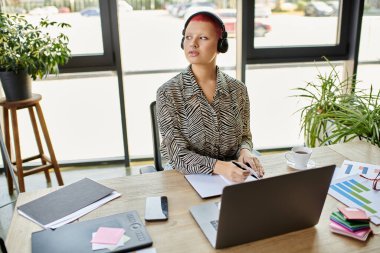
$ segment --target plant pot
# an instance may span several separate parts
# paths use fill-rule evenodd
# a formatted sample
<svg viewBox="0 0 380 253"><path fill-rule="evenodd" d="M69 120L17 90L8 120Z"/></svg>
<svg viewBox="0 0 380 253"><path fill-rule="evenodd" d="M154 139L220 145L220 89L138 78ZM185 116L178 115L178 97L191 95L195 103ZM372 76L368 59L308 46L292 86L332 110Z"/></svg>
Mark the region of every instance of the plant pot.
<svg viewBox="0 0 380 253"><path fill-rule="evenodd" d="M2 71L4 72L0 72L0 76L2 85L5 95L7 101L16 101L28 99L32 97L32 91L31 86L32 80L30 76L24 71L22 71L18 73L7 71Z"/></svg>

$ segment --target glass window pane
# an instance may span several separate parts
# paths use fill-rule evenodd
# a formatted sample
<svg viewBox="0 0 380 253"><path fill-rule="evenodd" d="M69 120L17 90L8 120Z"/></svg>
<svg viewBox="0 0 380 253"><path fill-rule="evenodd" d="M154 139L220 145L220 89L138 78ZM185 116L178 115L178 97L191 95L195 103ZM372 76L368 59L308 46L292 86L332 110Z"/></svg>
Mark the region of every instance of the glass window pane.
<svg viewBox="0 0 380 253"><path fill-rule="evenodd" d="M125 73L125 94L129 151L131 158L152 156L153 148L151 124L149 107L150 103L156 99L156 91L163 84L188 66L184 53L180 46L183 27L187 17L198 10L208 10L217 12L226 24L226 28L229 34L228 40L229 44L229 49L227 53L218 55L217 64L229 74L235 77L236 53L236 41L234 28L236 20L236 1L219 1L215 0L205 4L193 3L194 4L176 3L169 1L162 1L161 5L157 4L153 6L144 6L144 11L137 2L130 1L134 11L119 11L119 21L123 66ZM230 12L233 17L224 17Z"/></svg>
<svg viewBox="0 0 380 253"><path fill-rule="evenodd" d="M59 161L75 160L111 158L124 156L123 145L123 139L121 126L119 96L118 92L117 77L112 75L95 76L93 75L72 76L68 75L60 75L58 79L52 79L33 82L33 92L41 94L42 96L41 106L44 114L56 156ZM32 150L36 147L33 133L26 132L22 139L22 145L24 150ZM19 118L19 122L25 126L30 125L29 115L25 115L25 118Z"/></svg>
<svg viewBox="0 0 380 253"><path fill-rule="evenodd" d="M218 66L232 68L236 65L236 41L234 28L236 17L225 17L224 14L229 12L236 13L236 1L226 1L222 4L216 0L205 3L195 3L191 4L185 3L170 3L173 1L163 1L161 10L159 6L155 6L157 9L144 10L136 9L140 6L133 6L133 11L121 11L119 6L119 23L123 62L124 70L128 72L133 71L153 71L173 69L182 69L187 66L187 62L180 44L182 37L182 31L186 18L196 11L207 10L223 14L222 21L229 22L228 27L230 34L229 39L229 51L225 54L219 54L218 59Z"/></svg>
<svg viewBox="0 0 380 253"><path fill-rule="evenodd" d="M59 162L69 160L104 159L124 156L117 77L107 72L93 74L71 75L60 74L58 78L50 78L33 82L33 92L42 95L41 107L44 113L56 156ZM99 0L81 1L71 1L57 0L55 1L7 1L6 12L11 13L20 13L33 23L37 23L42 18L48 17L48 20L69 23L72 27L62 31L68 35L70 41L69 46L74 56L85 55L100 55L104 54L99 9ZM30 126L30 120L28 114L22 112L19 116L21 144L25 156L36 154L36 144ZM51 30L50 33L56 33L56 30Z"/></svg>
<svg viewBox="0 0 380 253"><path fill-rule="evenodd" d="M365 3L364 13L362 21L361 37L360 42L359 61L380 61L380 47L378 46L380 42L380 1L376 1L366 0Z"/></svg>
<svg viewBox="0 0 380 253"><path fill-rule="evenodd" d="M156 100L156 92L159 87L160 86L174 76L177 73L172 73L153 74L142 74L128 75L124 78L126 85L125 89L127 122L129 149L130 156L134 158L143 157L153 157L153 149L152 132L150 114L150 103Z"/></svg>
<svg viewBox="0 0 380 253"><path fill-rule="evenodd" d="M99 0L85 1L76 1L56 0L54 1L7 1L5 11L9 13L18 13L24 15L28 20L34 24L35 24L41 20L39 19L48 17L48 19L52 21L63 22L70 24L72 28L65 29L64 32L69 38L69 46L73 56L86 55L99 55L103 54L103 46L101 26L99 6ZM57 31L50 31L53 33Z"/></svg>
<svg viewBox="0 0 380 253"><path fill-rule="evenodd" d="M254 40L254 48L274 47L313 46L319 45L323 46L332 45L337 45L339 42L339 11L341 7L341 1L312 1L308 2L304 1L291 1L287 2L283 1L278 1L257 0L255 5Z"/></svg>
<svg viewBox="0 0 380 253"><path fill-rule="evenodd" d="M380 69L380 62L376 64L359 64L358 67L357 79L360 81L357 85L358 89L365 89L369 91L371 84L375 92L376 92L380 91L380 75L378 74Z"/></svg>
<svg viewBox="0 0 380 253"><path fill-rule="evenodd" d="M254 67L248 67L246 71L246 83L250 97L251 109L251 129L253 137L254 147L257 149L269 149L295 146L304 144L303 133L300 133L300 113L296 111L307 104L300 98L292 97L296 92L292 89L300 87L305 87L307 81L315 81L318 73L328 73L332 70L328 67L311 64L306 64L306 66L296 65L273 65L267 68L254 69ZM343 68L338 66L336 69L341 74Z"/></svg>
<svg viewBox="0 0 380 253"><path fill-rule="evenodd" d="M359 61L357 73L357 78L360 82L356 86L361 89L367 89L369 92L370 85L372 85L376 92L380 90L380 75L378 75L380 67L380 49L378 46L380 42L380 33L377 31L380 31L380 1L366 0L365 3L364 13L362 23L361 36L360 40Z"/></svg>

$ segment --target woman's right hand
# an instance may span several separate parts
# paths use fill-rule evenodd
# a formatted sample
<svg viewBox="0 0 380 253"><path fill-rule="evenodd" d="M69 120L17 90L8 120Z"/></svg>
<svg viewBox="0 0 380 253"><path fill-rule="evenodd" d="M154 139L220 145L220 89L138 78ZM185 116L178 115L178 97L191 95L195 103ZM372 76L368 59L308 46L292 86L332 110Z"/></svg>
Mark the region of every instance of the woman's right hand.
<svg viewBox="0 0 380 253"><path fill-rule="evenodd" d="M231 181L236 182L244 182L246 179L250 174L249 170L244 170L238 167L231 162L227 162L221 161L218 160L215 165L213 172L215 174L223 175L223 176ZM243 168L247 165L240 163L239 163Z"/></svg>

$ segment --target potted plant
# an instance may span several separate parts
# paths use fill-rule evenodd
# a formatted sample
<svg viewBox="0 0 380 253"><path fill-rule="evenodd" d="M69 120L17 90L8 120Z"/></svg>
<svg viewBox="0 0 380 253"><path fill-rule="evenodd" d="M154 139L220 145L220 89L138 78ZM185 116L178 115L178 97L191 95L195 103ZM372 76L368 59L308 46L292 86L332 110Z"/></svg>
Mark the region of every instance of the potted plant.
<svg viewBox="0 0 380 253"><path fill-rule="evenodd" d="M23 16L0 13L0 75L5 95L8 101L12 101L26 99L31 97L31 79L43 78L50 74L58 74L59 71L58 66L67 63L71 52L68 46L68 37L62 33L58 33L55 37L46 30L52 28L65 28L71 25L64 23L59 23L42 18L37 25L30 24Z"/></svg>
<svg viewBox="0 0 380 253"><path fill-rule="evenodd" d="M330 72L326 74L318 73L317 77L317 81L308 82L305 87L301 87L294 89L299 93L294 96L303 99L307 104L300 109L301 115L301 131L304 131L305 142L307 146L314 147L319 145L332 144L340 142L345 142L357 138L366 140L375 145L380 146L379 130L380 124L380 91L376 94L371 87L369 92L357 89L353 92L347 88L352 86L355 87L358 82L354 78L350 77L345 80L341 81L338 73L333 65L325 58L331 68Z"/></svg>
<svg viewBox="0 0 380 253"><path fill-rule="evenodd" d="M380 147L380 90L376 92L373 89L372 84L368 92L362 90L358 90L351 95L347 95L347 99L338 104L336 109L326 114L326 117L333 119L336 127L332 130L330 134L325 138L324 143L337 143L343 141L348 141L355 138L359 138L379 147Z"/></svg>

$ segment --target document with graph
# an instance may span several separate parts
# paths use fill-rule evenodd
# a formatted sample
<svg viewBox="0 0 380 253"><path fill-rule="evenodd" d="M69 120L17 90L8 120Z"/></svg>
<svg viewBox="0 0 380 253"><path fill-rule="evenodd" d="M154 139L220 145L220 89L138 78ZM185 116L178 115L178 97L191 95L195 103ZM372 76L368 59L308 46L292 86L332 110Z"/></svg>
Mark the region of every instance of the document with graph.
<svg viewBox="0 0 380 253"><path fill-rule="evenodd" d="M356 174L362 174L367 177L370 178L375 178L378 174L380 171L380 165L376 165L365 163L358 162L346 160L342 163L342 166L336 168L333 179L335 179L345 177Z"/></svg>
<svg viewBox="0 0 380 253"><path fill-rule="evenodd" d="M339 201L350 207L354 207L359 208L366 212L370 218L372 223L379 225L380 223L380 191L375 191L373 188L373 181L361 177L358 173L350 176L336 179L332 180L328 193ZM372 179L373 174L367 177ZM361 170L363 173L364 169Z"/></svg>

